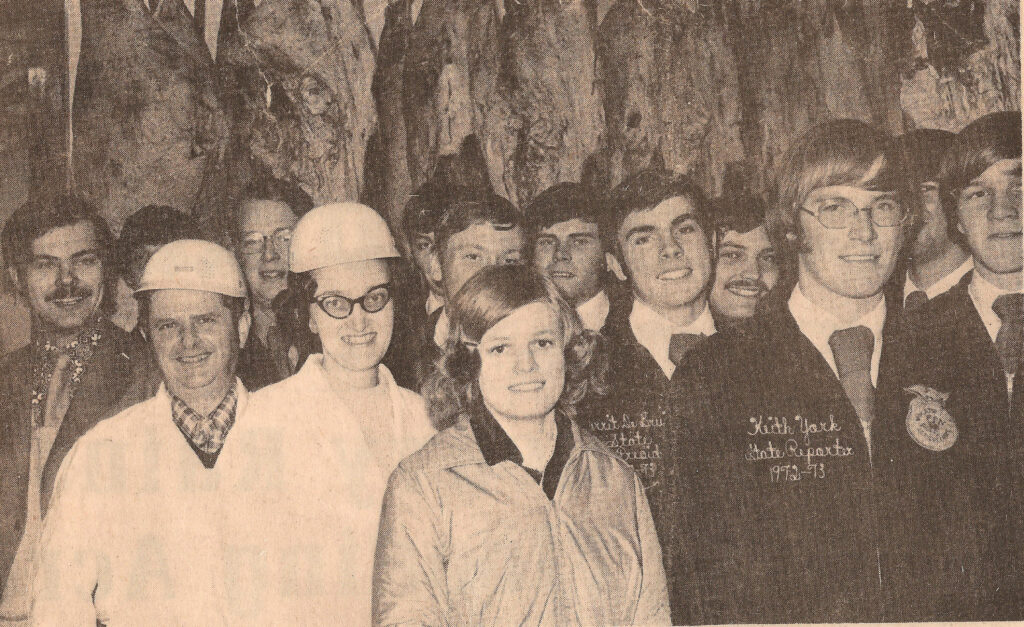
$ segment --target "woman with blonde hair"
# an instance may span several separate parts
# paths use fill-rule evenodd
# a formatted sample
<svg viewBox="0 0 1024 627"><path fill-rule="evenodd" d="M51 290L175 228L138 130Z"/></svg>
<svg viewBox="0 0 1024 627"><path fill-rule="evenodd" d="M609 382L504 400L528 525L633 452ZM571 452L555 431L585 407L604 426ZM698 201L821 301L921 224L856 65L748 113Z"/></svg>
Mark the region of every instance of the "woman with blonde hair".
<svg viewBox="0 0 1024 627"><path fill-rule="evenodd" d="M494 266L478 272L461 288L451 303L450 334L438 369L425 388L434 423L451 425L398 465L385 493L374 571L374 624L473 625L515 624L538 625L669 624L667 593L661 553L643 488L631 468L574 421L574 408L596 384L597 336L583 330L579 318L549 279L524 266Z"/></svg>

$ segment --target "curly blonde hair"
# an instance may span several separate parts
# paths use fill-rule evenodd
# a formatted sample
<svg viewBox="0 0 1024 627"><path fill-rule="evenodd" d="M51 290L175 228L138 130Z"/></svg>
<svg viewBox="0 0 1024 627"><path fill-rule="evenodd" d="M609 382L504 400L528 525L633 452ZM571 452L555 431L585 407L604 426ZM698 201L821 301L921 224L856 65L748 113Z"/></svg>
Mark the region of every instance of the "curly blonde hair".
<svg viewBox="0 0 1024 627"><path fill-rule="evenodd" d="M448 314L450 323L448 340L434 370L424 384L423 391L432 420L439 429L449 426L463 416L480 410L482 403L479 384L480 358L476 346L489 329L521 307L538 302L549 304L556 312L563 342L566 365L566 379L564 389L556 408L572 418L576 415L575 407L590 393L605 394L606 388L604 381L608 364L601 335L584 329L574 308L565 301L549 278L527 266L492 266L479 272L469 279L452 300Z"/></svg>

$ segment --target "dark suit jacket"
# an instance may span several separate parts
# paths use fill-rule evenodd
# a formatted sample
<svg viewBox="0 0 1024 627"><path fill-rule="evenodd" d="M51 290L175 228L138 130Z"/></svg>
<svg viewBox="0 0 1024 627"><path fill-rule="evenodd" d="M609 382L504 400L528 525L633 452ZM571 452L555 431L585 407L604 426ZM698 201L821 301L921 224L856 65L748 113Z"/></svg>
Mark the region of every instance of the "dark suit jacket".
<svg viewBox="0 0 1024 627"><path fill-rule="evenodd" d="M668 522L662 537L674 624L868 621L883 619L883 591L879 570L876 490L862 427L837 378L822 355L800 331L781 293L763 312L744 325L719 333L700 345L674 375L671 387L670 445L676 454L668 471L663 518ZM878 386L891 379L893 322L886 322ZM884 420L884 389L878 390L875 423Z"/></svg>
<svg viewBox="0 0 1024 627"><path fill-rule="evenodd" d="M0 364L0 445L0 591L4 585L20 541L25 522L31 439L32 345L29 345L6 356ZM97 422L112 415L120 408L120 400L140 364L147 361L144 355L139 355L125 332L105 320L102 329L103 337L95 351L76 390L45 464L42 475L41 506L45 514L61 461L78 438Z"/></svg>
<svg viewBox="0 0 1024 627"><path fill-rule="evenodd" d="M894 498L893 516L888 525L894 546L892 553L901 613L894 617L900 620L1024 620L1024 453L1024 381L1015 382L1012 400L1008 398L1005 377L997 351L976 310L967 290L972 274L968 273L954 289L928 303L899 343L906 364L898 376L898 390L920 384L949 395L942 408L932 409L956 424L958 435L950 447L939 451L927 449L911 435L907 425L908 414L921 409L921 401L912 407L916 395L906 391L896 398L892 419L883 425L886 445L879 470Z"/></svg>
<svg viewBox="0 0 1024 627"><path fill-rule="evenodd" d="M664 466L672 459L665 439L668 410L666 403L669 381L649 351L638 342L629 324L628 311L612 312L602 333L607 339L610 365L607 395L603 398L591 396L577 406L577 422L595 435L614 452L631 465L643 483L655 522L660 525L661 513L661 498L664 481Z"/></svg>

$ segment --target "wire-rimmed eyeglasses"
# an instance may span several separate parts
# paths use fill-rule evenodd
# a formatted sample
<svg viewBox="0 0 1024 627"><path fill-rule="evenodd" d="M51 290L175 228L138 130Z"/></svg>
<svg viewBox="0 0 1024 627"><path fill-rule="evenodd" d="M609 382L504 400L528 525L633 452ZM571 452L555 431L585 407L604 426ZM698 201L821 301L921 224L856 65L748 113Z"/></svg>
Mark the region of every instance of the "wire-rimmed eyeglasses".
<svg viewBox="0 0 1024 627"><path fill-rule="evenodd" d="M824 228L831 229L849 228L855 215L862 211L866 211L872 223L879 227L892 227L900 225L907 219L909 213L896 199L886 196L876 198L867 208L858 207L853 201L843 197L837 197L824 199L815 203L814 208L810 209L803 205L798 206L801 210L815 217Z"/></svg>

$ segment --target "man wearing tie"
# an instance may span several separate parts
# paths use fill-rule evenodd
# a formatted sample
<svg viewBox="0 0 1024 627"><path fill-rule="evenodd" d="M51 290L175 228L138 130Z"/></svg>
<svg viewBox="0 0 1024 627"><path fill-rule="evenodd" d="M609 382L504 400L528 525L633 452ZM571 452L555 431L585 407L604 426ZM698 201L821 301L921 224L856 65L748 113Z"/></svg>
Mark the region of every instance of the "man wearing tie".
<svg viewBox="0 0 1024 627"><path fill-rule="evenodd" d="M606 400L579 410L581 421L608 446L633 467L645 487L656 525L661 525L662 495L665 465L671 462L673 453L665 440L668 416L666 402L669 380L688 351L716 330L707 299L711 284L714 231L705 194L690 178L659 170L648 170L627 179L612 191L604 216L610 223L604 232L615 238L612 248L631 286L632 302L628 317L613 318L604 333L610 340L611 373Z"/></svg>
<svg viewBox="0 0 1024 627"><path fill-rule="evenodd" d="M1024 620L1024 525L1020 522L1024 498L1024 387L1019 378L1024 330L1021 217L1021 115L1019 111L990 114L975 121L957 135L944 161L939 182L945 218L965 240L973 256L974 268L950 291L927 304L900 345L906 363L897 382L903 391L886 426L887 449L879 469L897 500L889 527L894 533L894 561L901 620Z"/></svg>
<svg viewBox="0 0 1024 627"><path fill-rule="evenodd" d="M135 371L144 380L148 360L111 320L117 279L111 254L112 239L105 221L75 196L62 196L48 201L32 200L17 210L4 226L2 244L5 265L32 314L31 343L0 360L0 625L29 625L32 617L32 585L43 518L47 512L59 465L78 438L100 420L114 414Z"/></svg>
<svg viewBox="0 0 1024 627"><path fill-rule="evenodd" d="M816 126L793 143L778 174L778 196L767 217L775 248L796 267L796 284L779 284L763 311L748 323L714 336L697 348L672 378L669 444L680 453L669 465L662 536L674 624L873 621L883 618L876 499L872 467L874 421L883 419L878 410L892 357L892 332L883 289L895 266L909 220L901 164L887 137L860 121L842 120Z"/></svg>

